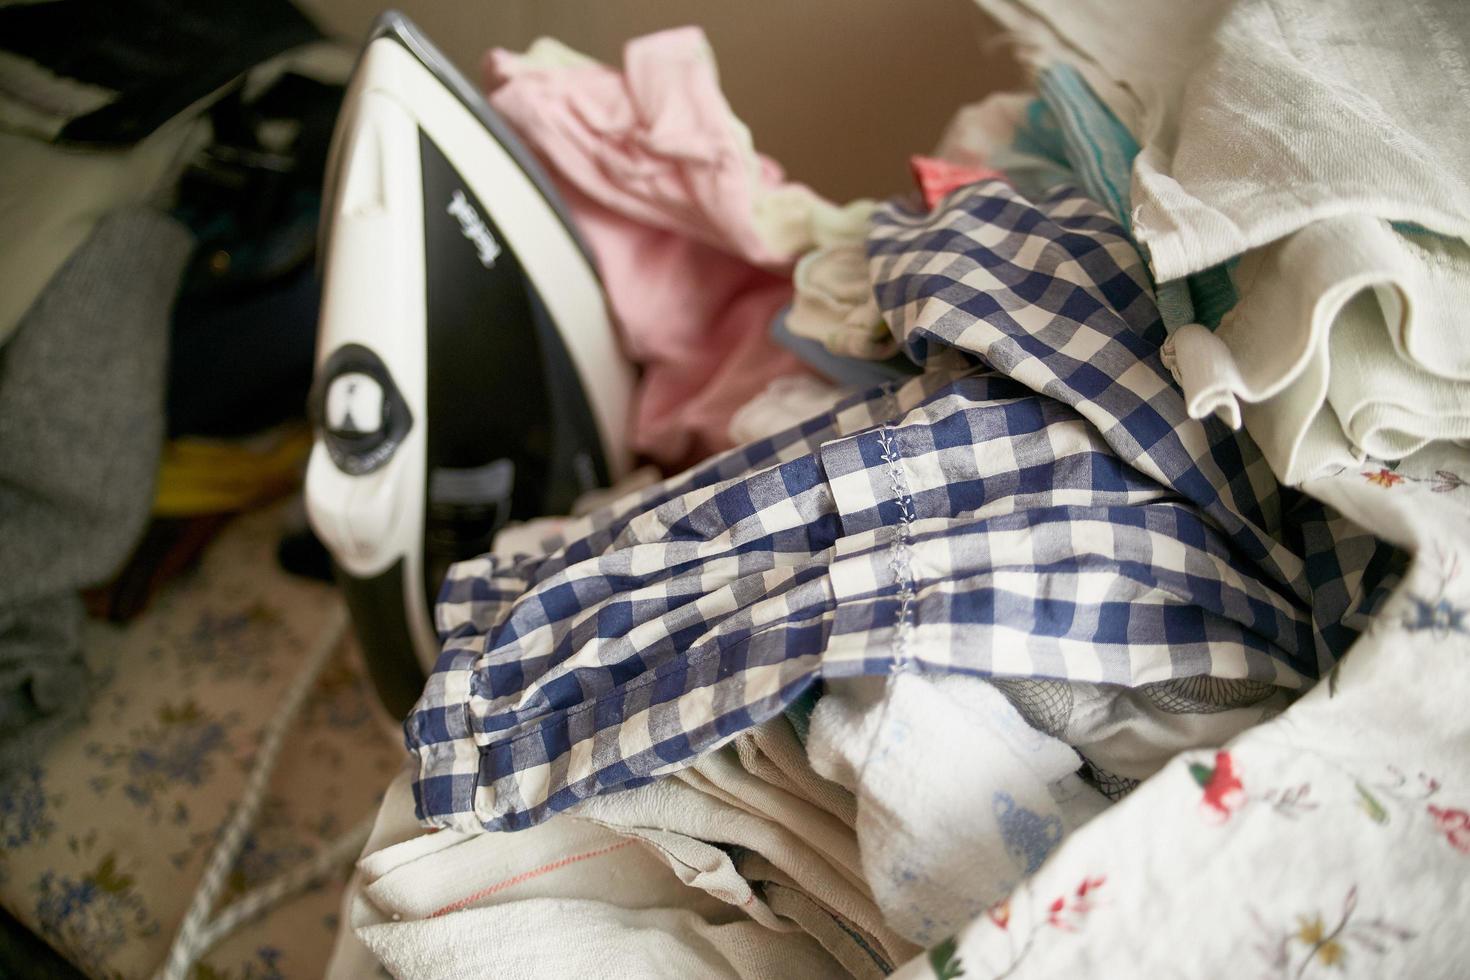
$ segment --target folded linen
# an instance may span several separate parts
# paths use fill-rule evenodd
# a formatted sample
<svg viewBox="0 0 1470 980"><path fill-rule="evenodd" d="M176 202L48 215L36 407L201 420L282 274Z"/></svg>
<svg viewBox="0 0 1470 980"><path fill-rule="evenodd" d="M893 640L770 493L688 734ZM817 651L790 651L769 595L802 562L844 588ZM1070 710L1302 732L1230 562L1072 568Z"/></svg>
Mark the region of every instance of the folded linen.
<svg viewBox="0 0 1470 980"><path fill-rule="evenodd" d="M1373 294L1360 294L1342 313L1332 331L1327 356L1331 371L1327 398L1351 444L1361 453L1382 460L1397 460L1411 455L1436 440L1470 440L1470 384L1445 380L1397 357L1388 331L1384 329L1381 305Z"/></svg>
<svg viewBox="0 0 1470 980"><path fill-rule="evenodd" d="M1378 289L1393 344L1399 354L1429 373L1448 378L1470 382L1470 344L1466 343L1463 314L1470 305L1470 246L1463 240L1433 234L1400 225L1395 242L1406 255L1394 255L1391 261L1386 247L1382 257L1394 263L1382 280L1395 288L1391 291Z"/></svg>
<svg viewBox="0 0 1470 980"><path fill-rule="evenodd" d="M690 883L704 888L731 871L736 876L714 893L775 928L782 925L778 914L765 898L765 882L773 882L797 894L857 935L826 949L844 963L867 960L868 973L876 966L883 974L918 950L887 923L863 877L857 841L851 827L806 800L761 780L740 766L736 752L728 747L709 753L677 776L626 792L590 798L572 811L580 818L596 822L647 843Z"/></svg>
<svg viewBox="0 0 1470 980"><path fill-rule="evenodd" d="M1214 412L1230 424L1250 426L1278 477L1291 485L1378 452L1396 460L1429 440L1459 433L1459 422L1443 427L1409 406L1379 407L1376 390L1355 386L1361 371L1329 382L1327 340L1342 309L1364 288L1377 290L1393 345L1420 373L1398 371L1407 402L1425 407L1470 398L1426 375L1465 380L1467 363L1459 319L1469 294L1470 137L1451 119L1470 93L1470 34L1456 5L1448 0L1398 5L1387 11L1364 0L1337 0L1310 7L1273 0L1215 0L1183 8L1149 0L1125 23L1103 4L1059 5L1052 0L981 0L1025 40L1038 66L1059 60L1089 84L1142 148L1132 164L1131 229L1163 286L1160 306L1175 308L1172 281L1239 259L1221 285L1233 283L1242 301L1220 321L1218 335L1185 323L1171 355L1195 418ZM1330 385L1356 421L1344 429L1321 410ZM1426 49L1443 71L1422 71ZM1214 325L1198 308L1193 321Z"/></svg>
<svg viewBox="0 0 1470 980"><path fill-rule="evenodd" d="M339 980L364 976L380 965L402 980L478 975L514 978L604 975L610 962L628 977L705 976L751 980L798 971L793 975L836 978L848 975L812 938L785 921L772 928L703 889L685 884L649 846L589 822L566 816L519 835L426 834L413 821L407 772L388 788L377 825L344 901L345 923L326 976Z"/></svg>
<svg viewBox="0 0 1470 980"><path fill-rule="evenodd" d="M1408 342L1432 357L1470 299L1470 250L1461 243L1402 233L1378 218L1358 214L1321 221L1242 257L1234 274L1241 287L1241 299L1214 333L1193 325L1180 328L1170 339L1173 362L1195 418L1215 413L1231 424L1245 422L1281 480L1294 484L1330 469L1356 465L1368 454L1381 459L1401 459L1434 439L1464 439L1470 406L1470 383L1444 377L1457 368L1453 358L1437 358L1437 369L1406 358ZM1409 243L1411 237L1427 243L1433 252Z"/></svg>

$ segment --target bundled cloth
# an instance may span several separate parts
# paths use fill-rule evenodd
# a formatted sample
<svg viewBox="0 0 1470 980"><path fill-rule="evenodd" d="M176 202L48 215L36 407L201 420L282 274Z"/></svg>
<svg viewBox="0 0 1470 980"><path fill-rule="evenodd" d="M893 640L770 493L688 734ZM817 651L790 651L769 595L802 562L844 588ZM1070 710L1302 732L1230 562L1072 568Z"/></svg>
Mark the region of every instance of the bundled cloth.
<svg viewBox="0 0 1470 980"><path fill-rule="evenodd" d="M1459 319L1470 297L1470 140L1459 118L1470 89L1470 25L1454 0L1433 0L1385 7L1356 0L1307 5L1270 0L1214 0L1187 6L1147 0L1124 19L1107 3L1065 4L1051 0L982 0L982 5L1023 38L1041 73L1043 97L1053 104L1068 71L1100 98L1117 129L1103 125L1076 86L1062 100L1083 108L1059 117L1095 137L1094 170L1111 172L1102 200L1125 207L1159 286L1160 306L1186 313L1189 294L1205 308L1166 320L1175 330L1167 354L1197 419L1212 414L1249 429L1280 479L1290 484L1364 462L1369 457L1396 461L1434 442L1470 439L1470 362Z"/></svg>
<svg viewBox="0 0 1470 980"><path fill-rule="evenodd" d="M626 45L623 72L607 67L548 38L537 41L524 55L493 49L483 62L490 102L544 160L595 255L630 358L643 368L631 438L632 449L672 471L730 447L726 430L731 414L777 377L806 373L801 361L772 341L766 326L793 295L791 268L798 256L819 245L863 239L869 203L839 209L800 184L787 182L776 162L755 153L749 131L733 113L720 89L713 55L700 29L680 28L637 38Z"/></svg>
<svg viewBox="0 0 1470 980"><path fill-rule="evenodd" d="M878 304L925 375L850 399L788 431L741 448L565 527L548 553L478 558L450 570L436 614L446 648L405 728L419 768L414 793L421 818L457 830L525 828L583 799L671 774L791 704L817 680L900 671L1076 681L1124 687L1208 677L1299 689L1332 668L1394 579L1396 552L1325 508L1279 489L1251 441L1216 422L1191 420L1160 356L1163 330L1138 251L1102 207L1067 189L1035 203L997 179L954 192L932 215L889 205L877 213L868 247Z"/></svg>
<svg viewBox="0 0 1470 980"><path fill-rule="evenodd" d="M1424 420L1454 414L1455 382L1426 387L1386 309L1455 295L1443 261L1399 266L1410 292L1355 288L1343 293L1307 371L1324 392L1299 424L1403 462L1305 479L1301 492L1279 486L1281 441L1245 407L1250 435L1198 408L1190 337L1221 344L1268 303L1293 301L1282 278L1314 262L1348 216L1316 216L1294 232L1206 255L1161 277L1134 173L1158 172L1160 115L1113 99L1177 108L1180 91L1055 62L1040 73L1039 95L1003 96L964 111L919 175L925 206L891 203L872 211L860 269L849 241L830 244L827 316L883 326L919 378L885 373L878 389L845 394L807 379L777 379L736 420L730 438L750 442L678 476L452 568L436 613L446 649L405 729L415 761L383 809L400 827L378 836L360 865L334 975L352 976L355 953L407 977L463 972L587 972L616 957L633 976L689 971L714 976L1212 975L1248 960L1264 976L1300 976L1335 967L1418 975L1450 974L1466 957L1464 862L1470 859L1470 727L1459 710L1470 643L1470 576L1464 576L1470 453ZM1461 232L1373 217L1398 243L1449 256ZM1187 78L1202 60L1187 47L1158 53L1159 77ZM1179 37L1206 44L1224 7L1178 18ZM1298 283L1308 302L1342 286L1330 271ZM1389 253L1365 225L1357 239L1376 262ZM1015 26L1029 0L994 3ZM782 322L783 343L820 341ZM1030 31L1081 30L1087 15ZM570 926L586 944L547 943ZM1376 384L1408 398L1363 397ZM1098 58L1139 58L1103 45Z"/></svg>
<svg viewBox="0 0 1470 980"><path fill-rule="evenodd" d="M1282 489L1250 435L1191 412L1170 370L1169 328L1251 299L1225 262L1165 285L1160 298L1130 228L1125 165L1088 151L1121 125L1072 71L1048 71L1041 97L1000 100L968 112L946 142L984 149L957 165L1005 165L1006 176L935 189L934 210L893 203L875 210L864 249L875 308L921 376L851 395L795 378L770 384L731 433L751 442L683 474L452 570L436 613L446 649L405 729L416 760L384 811L402 830L370 847L345 910L357 943L400 976L586 969L621 956L634 976L693 969L712 976L905 976L1213 973L1245 956L1273 977L1344 963L1436 976L1464 959L1462 865L1470 856L1470 786L1457 776L1470 736L1453 707L1470 637L1464 558L1470 453L1442 440L1421 447L1394 470L1372 466ZM1339 379L1374 370L1379 357L1332 352ZM546 949L549 926L580 928L590 942ZM426 835L407 822L409 779L417 817L440 830ZM1332 336L1357 346L1356 325L1340 317ZM1220 902L1180 901L1203 887Z"/></svg>
<svg viewBox="0 0 1470 980"><path fill-rule="evenodd" d="M800 976L882 977L957 930L1039 868L1064 836L1102 811L1109 801L1079 778L1077 753L1023 721L1010 688L965 675L836 680L814 705L808 697L663 780L625 792L598 796L516 835L425 831L413 821L409 771L388 791L376 831L344 900L344 932L329 977L357 977L380 962L402 979L489 970L510 976L585 971L610 955L625 959L632 976L666 976L671 964L698 963L700 976L784 977L800 966ZM1213 743L1261 717L1266 704L1247 711L1195 702L1181 690L1157 718L1191 717L1189 738L1172 738L1106 693L1089 699L1084 686L1055 683L1047 693L1054 718L1108 742L1104 729L1130 728L1162 753ZM590 943L546 943L546 934L574 924Z"/></svg>

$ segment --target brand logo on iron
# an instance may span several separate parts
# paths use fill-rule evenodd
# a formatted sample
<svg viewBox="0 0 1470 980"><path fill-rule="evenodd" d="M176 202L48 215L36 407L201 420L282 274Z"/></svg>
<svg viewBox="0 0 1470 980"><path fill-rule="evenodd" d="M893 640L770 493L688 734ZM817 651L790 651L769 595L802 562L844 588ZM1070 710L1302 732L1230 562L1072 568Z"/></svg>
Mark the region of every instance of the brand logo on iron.
<svg viewBox="0 0 1470 980"><path fill-rule="evenodd" d="M459 222L463 236L474 245L481 264L488 269L493 267L502 249L474 207L469 201L462 190L455 190L446 209L447 213L453 216Z"/></svg>

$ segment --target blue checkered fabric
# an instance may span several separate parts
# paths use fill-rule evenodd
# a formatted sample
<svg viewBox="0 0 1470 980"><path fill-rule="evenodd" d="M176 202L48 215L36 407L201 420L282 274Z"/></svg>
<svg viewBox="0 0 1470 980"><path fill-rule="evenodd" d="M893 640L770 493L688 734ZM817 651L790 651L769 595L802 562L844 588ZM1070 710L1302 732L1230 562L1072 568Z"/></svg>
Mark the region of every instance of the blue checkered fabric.
<svg viewBox="0 0 1470 980"><path fill-rule="evenodd" d="M405 730L421 769L415 792L421 818L460 830L523 828L590 795L635 786L673 771L784 708L819 678L913 670L1140 685L1204 675L1302 687L1344 652L1396 575L1396 554L1326 510L1279 488L1250 440L1212 421L1191 420L1158 352L1164 335L1138 252L1102 208L1068 189L1033 204L1001 180L955 191L932 215L887 206L876 216L868 248L875 291L890 326L926 373L900 386L877 387L779 435L737 449L570 525L544 554L480 558L451 568L436 613L445 649Z"/></svg>

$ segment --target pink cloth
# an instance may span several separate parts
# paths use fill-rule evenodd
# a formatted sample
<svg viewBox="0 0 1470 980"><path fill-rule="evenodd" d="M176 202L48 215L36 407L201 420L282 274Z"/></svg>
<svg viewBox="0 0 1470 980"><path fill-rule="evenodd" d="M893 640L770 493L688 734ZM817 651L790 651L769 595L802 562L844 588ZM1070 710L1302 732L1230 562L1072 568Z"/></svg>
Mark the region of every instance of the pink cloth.
<svg viewBox="0 0 1470 980"><path fill-rule="evenodd" d="M954 190L985 179L1006 177L1000 170L955 163L941 159L918 155L910 156L910 166L926 207L932 210L946 196Z"/></svg>
<svg viewBox="0 0 1470 980"><path fill-rule="evenodd" d="M777 376L807 372L801 361L769 339L768 323L792 293L786 256L764 239L756 219L760 195L794 187L780 183L780 168L754 154L721 93L702 31L683 27L630 41L625 50L625 74L601 65L541 68L510 52L491 50L484 63L490 101L545 161L596 258L629 356L643 368L631 436L633 449L672 471L729 447L729 418Z"/></svg>

